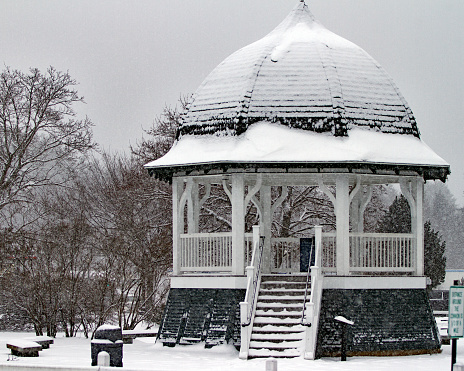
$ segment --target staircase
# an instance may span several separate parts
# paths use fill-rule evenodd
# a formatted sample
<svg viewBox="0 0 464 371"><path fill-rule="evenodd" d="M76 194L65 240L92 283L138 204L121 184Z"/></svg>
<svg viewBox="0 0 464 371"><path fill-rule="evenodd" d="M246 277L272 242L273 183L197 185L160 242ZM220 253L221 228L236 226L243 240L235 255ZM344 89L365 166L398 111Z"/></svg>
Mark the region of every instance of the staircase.
<svg viewBox="0 0 464 371"><path fill-rule="evenodd" d="M248 358L270 357L291 358L300 356L303 343L305 327L301 325L301 319L306 283L306 275L262 275L250 342ZM310 293L310 287L308 287L308 291L306 299L309 303Z"/></svg>

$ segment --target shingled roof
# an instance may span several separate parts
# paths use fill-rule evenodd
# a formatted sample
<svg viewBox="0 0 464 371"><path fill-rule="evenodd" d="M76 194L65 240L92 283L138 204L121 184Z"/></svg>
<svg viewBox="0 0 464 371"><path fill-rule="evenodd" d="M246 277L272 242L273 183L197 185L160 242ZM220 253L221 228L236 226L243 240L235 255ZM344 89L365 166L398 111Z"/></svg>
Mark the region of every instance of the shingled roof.
<svg viewBox="0 0 464 371"><path fill-rule="evenodd" d="M262 164L301 166L308 163L369 163L420 165L431 166L438 175L430 173L423 178L445 180L450 166L421 141L415 119L409 106L390 77L380 65L361 48L324 28L313 16L302 0L275 29L263 38L235 52L216 67L198 88L182 119L174 146L167 155L146 165L151 173L165 172L164 177L172 176L174 169L220 164L232 167Z"/></svg>
<svg viewBox="0 0 464 371"><path fill-rule="evenodd" d="M232 54L214 69L197 90L179 129L180 136L187 134L209 134L240 135L253 123L265 120L316 132L329 132L337 136L346 136L349 129L358 126L389 133L411 134L419 138L419 133L412 111L390 77L380 65L361 48L324 28L313 16L304 2L300 2L277 28L260 40L245 47Z"/></svg>

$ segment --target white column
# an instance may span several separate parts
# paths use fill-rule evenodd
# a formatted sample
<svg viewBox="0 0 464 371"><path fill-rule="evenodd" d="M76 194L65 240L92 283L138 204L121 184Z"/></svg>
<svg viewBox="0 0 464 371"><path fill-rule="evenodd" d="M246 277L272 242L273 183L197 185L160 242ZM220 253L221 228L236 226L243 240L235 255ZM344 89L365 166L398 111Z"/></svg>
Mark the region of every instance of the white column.
<svg viewBox="0 0 464 371"><path fill-rule="evenodd" d="M260 190L260 199L262 203L263 209L263 219L261 225L261 232L265 237L264 241L263 258L262 273L270 273L271 269L271 228L272 224L271 199L271 186L262 186Z"/></svg>
<svg viewBox="0 0 464 371"><path fill-rule="evenodd" d="M335 204L336 226L336 251L337 273L339 275L349 275L349 208L350 204L349 197L349 189L348 174L338 174L336 180L336 200Z"/></svg>
<svg viewBox="0 0 464 371"><path fill-rule="evenodd" d="M199 217L200 211L199 190L198 183L194 181L193 182L191 190L191 204L189 202L189 206L190 208L190 204L192 208L191 216L191 220L189 220L188 232L191 233L198 233L199 231Z"/></svg>
<svg viewBox="0 0 464 371"><path fill-rule="evenodd" d="M179 253L180 245L180 234L183 233L184 225L183 220L183 207L181 211L180 199L182 194L183 188L183 180L180 178L173 177L172 182L172 208L173 216L172 214L173 232L173 274L176 275L180 274L180 251Z"/></svg>
<svg viewBox="0 0 464 371"><path fill-rule="evenodd" d="M245 225L244 218L244 179L243 174L233 174L232 177L232 273L236 275L244 275L244 229Z"/></svg>
<svg viewBox="0 0 464 371"><path fill-rule="evenodd" d="M416 228L415 226L416 234L416 275L421 276L424 274L424 239L423 206L423 194L424 186L422 178L418 178L416 181L415 192L416 190L416 213L415 218Z"/></svg>
<svg viewBox="0 0 464 371"><path fill-rule="evenodd" d="M360 209L361 199L362 193L360 192L356 195L355 195L351 202L350 208L350 212L351 222L353 230L354 231L362 233L363 231L362 214L361 216Z"/></svg>
<svg viewBox="0 0 464 371"><path fill-rule="evenodd" d="M187 232L190 234L195 233L195 217L194 212L195 214L194 205L194 189L197 188L195 183L194 183L192 178L188 178L187 180L187 184L186 189L188 193L187 196Z"/></svg>

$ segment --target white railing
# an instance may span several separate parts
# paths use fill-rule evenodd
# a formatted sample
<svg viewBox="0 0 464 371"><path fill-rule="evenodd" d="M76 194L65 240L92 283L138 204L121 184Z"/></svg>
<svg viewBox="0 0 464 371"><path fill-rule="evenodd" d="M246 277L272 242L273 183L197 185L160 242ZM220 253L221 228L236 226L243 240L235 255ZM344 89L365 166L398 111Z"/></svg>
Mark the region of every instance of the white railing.
<svg viewBox="0 0 464 371"><path fill-rule="evenodd" d="M330 232L328 233L322 233L321 240L321 266L324 272L336 272L336 232Z"/></svg>
<svg viewBox="0 0 464 371"><path fill-rule="evenodd" d="M223 233L207 233L185 234L180 234L180 268L181 272L202 271L224 271L228 272L232 270L232 233L225 232Z"/></svg>
<svg viewBox="0 0 464 371"><path fill-rule="evenodd" d="M241 336L241 344L239 358L244 359L248 359L249 345L251 336L256 305L261 279L261 269L263 250L263 244L260 238L259 226L253 226L253 251L250 263L246 268L247 278L247 287L244 301L240 303Z"/></svg>
<svg viewBox="0 0 464 371"><path fill-rule="evenodd" d="M291 237L278 237L271 239L271 271L274 273L283 273L298 272L300 269L300 245L299 247L300 242L299 238Z"/></svg>
<svg viewBox="0 0 464 371"><path fill-rule="evenodd" d="M402 272L415 271L414 237L412 234L389 234L367 233L350 233L350 271L357 272L370 271L385 271Z"/></svg>
<svg viewBox="0 0 464 371"><path fill-rule="evenodd" d="M413 272L415 268L415 247L414 234L349 233L350 247L350 272ZM232 272L232 232L223 232L221 233L209 233L181 234L179 246L180 272ZM271 238L271 271L275 273L281 273L298 272L300 263L299 238ZM322 233L321 266L324 272L336 272L336 232ZM245 266L251 265L253 246L253 238L251 232L244 235L244 262Z"/></svg>
<svg viewBox="0 0 464 371"><path fill-rule="evenodd" d="M303 324L306 325L305 333L304 352L304 358L313 360L315 359L318 327L323 285L323 277L321 268L322 260L322 227L316 225L315 230L315 265L311 267L311 292L310 301L306 308L306 312L304 317L307 322Z"/></svg>
<svg viewBox="0 0 464 371"><path fill-rule="evenodd" d="M183 272L232 272L232 232L220 232L218 233L205 233L181 234L179 246L180 250L180 271ZM253 248L252 241L252 233L245 233L244 254L245 266L248 266L251 260Z"/></svg>
<svg viewBox="0 0 464 371"><path fill-rule="evenodd" d="M413 234L349 233L350 253L350 272L412 272L415 268L415 247ZM322 234L322 267L325 272L336 272L336 232L331 232Z"/></svg>

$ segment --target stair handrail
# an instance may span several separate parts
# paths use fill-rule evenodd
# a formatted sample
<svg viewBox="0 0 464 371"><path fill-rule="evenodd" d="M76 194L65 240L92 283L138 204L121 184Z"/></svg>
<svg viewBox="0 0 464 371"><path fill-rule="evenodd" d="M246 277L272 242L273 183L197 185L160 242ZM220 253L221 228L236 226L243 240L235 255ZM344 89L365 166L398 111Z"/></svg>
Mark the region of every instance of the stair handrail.
<svg viewBox="0 0 464 371"><path fill-rule="evenodd" d="M254 237L254 247L252 256L251 265L247 267L246 266L248 280L247 285L247 289L245 299L249 306L245 323L242 323L242 326L246 326L250 325L254 307L257 297L257 291L259 288L258 282L259 282L261 275L261 265L263 252L264 240L264 236L261 236L255 240L255 235ZM251 275L248 274L251 271Z"/></svg>
<svg viewBox="0 0 464 371"><path fill-rule="evenodd" d="M308 289L309 284L310 280L311 268L311 263L313 251L316 248L312 249L311 247L308 262L308 268L306 278L303 306L301 318L300 323L305 326L311 326L311 323L307 323L305 320L306 316L306 304Z"/></svg>
<svg viewBox="0 0 464 371"><path fill-rule="evenodd" d="M244 359L248 358L249 341L250 341L253 315L256 307L257 296L261 278L261 267L264 243L264 237L259 235L259 226L253 226L253 252L251 261L249 266L246 267L247 279L247 287L244 301L240 303L241 333L241 346L239 358Z"/></svg>
<svg viewBox="0 0 464 371"><path fill-rule="evenodd" d="M321 303L323 282L323 277L321 269L322 231L322 226L315 226L315 265L311 269L311 290L310 301L308 305L307 312L305 315L306 323L304 350L304 359L315 359L319 317Z"/></svg>

